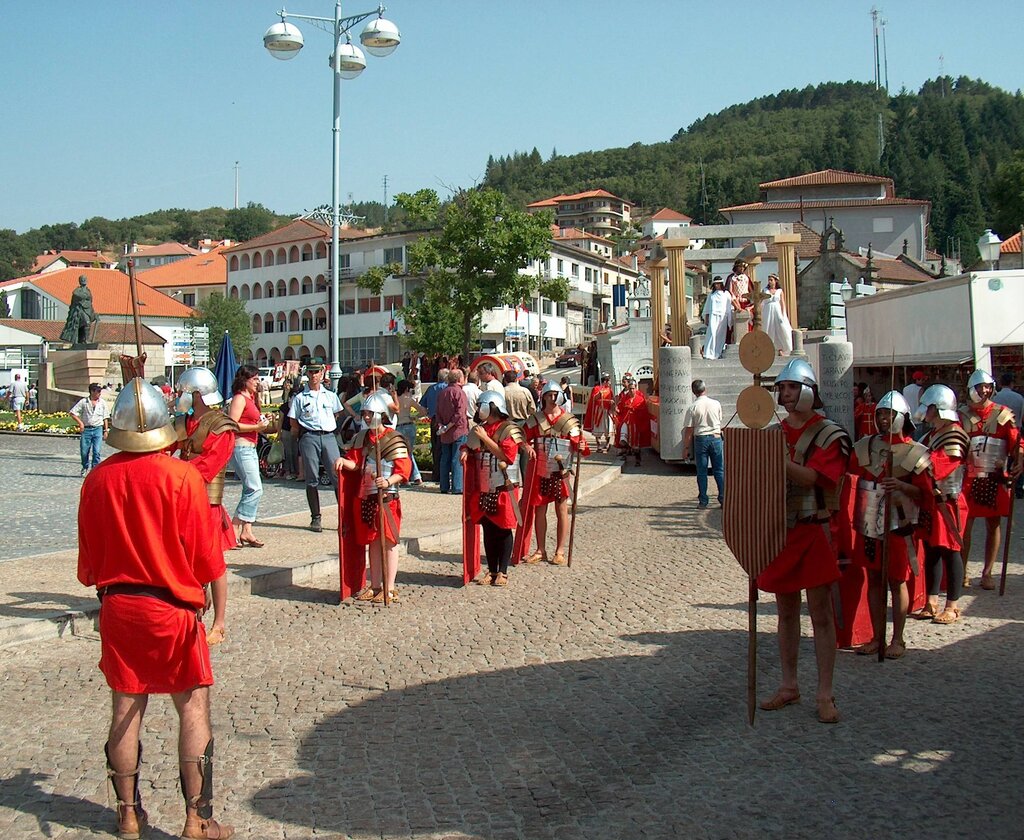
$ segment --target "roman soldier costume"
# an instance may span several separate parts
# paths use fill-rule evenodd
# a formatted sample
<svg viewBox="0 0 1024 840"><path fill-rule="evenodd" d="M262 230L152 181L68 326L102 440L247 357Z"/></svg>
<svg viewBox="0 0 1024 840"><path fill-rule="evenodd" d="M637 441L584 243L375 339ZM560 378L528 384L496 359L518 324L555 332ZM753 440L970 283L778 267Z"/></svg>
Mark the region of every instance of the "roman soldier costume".
<svg viewBox="0 0 1024 840"><path fill-rule="evenodd" d="M623 390L617 398L615 413L615 446L620 449L619 457L626 457L633 453L637 466L641 461L641 450L651 445L651 425L645 396L636 389L635 379L628 373L623 376Z"/></svg>
<svg viewBox="0 0 1024 840"><path fill-rule="evenodd" d="M969 516L973 518L1006 517L1009 513L1012 502L1011 486L1007 476L1008 464L1016 461L1020 448L1020 438L1011 409L997 404L979 394L978 385L994 385L994 380L986 371L975 370L968 381L968 395L971 402L960 409L960 422L970 439L964 492L967 498Z"/></svg>
<svg viewBox="0 0 1024 840"><path fill-rule="evenodd" d="M589 396L583 422L584 429L591 432L595 437L598 452L609 452L612 422L615 410L615 398L610 384L610 375L606 373L601 376L601 382L593 387ZM604 445L600 444L604 437Z"/></svg>

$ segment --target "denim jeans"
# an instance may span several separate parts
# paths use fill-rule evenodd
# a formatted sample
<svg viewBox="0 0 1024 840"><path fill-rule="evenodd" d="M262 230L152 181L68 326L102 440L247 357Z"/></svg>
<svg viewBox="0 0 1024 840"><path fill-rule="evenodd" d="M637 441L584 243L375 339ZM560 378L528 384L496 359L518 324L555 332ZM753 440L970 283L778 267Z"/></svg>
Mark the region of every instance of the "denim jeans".
<svg viewBox="0 0 1024 840"><path fill-rule="evenodd" d="M459 494L463 493L463 469L459 456L461 447L466 441L468 436L464 435L449 443L441 442L440 465L440 489L442 493L452 493Z"/></svg>
<svg viewBox="0 0 1024 840"><path fill-rule="evenodd" d="M242 494L235 510L235 519L242 522L255 522L257 517L259 500L263 494L262 480L260 475L258 457L255 447L236 443L231 460L231 467L242 483Z"/></svg>
<svg viewBox="0 0 1024 840"><path fill-rule="evenodd" d="M416 423L404 423L396 425L396 430L401 434L407 444L412 465L412 471L410 481L414 482L422 480L421 474L415 458L414 451L416 440Z"/></svg>
<svg viewBox="0 0 1024 840"><path fill-rule="evenodd" d="M85 427L81 433L80 440L80 452L82 468L84 470L96 467L100 462L100 452L103 428L98 426L96 427ZM90 451L91 453L91 465L90 462Z"/></svg>
<svg viewBox="0 0 1024 840"><path fill-rule="evenodd" d="M723 443L721 438L711 435L701 435L695 436L694 448L698 490L698 502L703 505L708 505L708 463L710 459L711 468L717 487L719 504L724 500L724 473Z"/></svg>

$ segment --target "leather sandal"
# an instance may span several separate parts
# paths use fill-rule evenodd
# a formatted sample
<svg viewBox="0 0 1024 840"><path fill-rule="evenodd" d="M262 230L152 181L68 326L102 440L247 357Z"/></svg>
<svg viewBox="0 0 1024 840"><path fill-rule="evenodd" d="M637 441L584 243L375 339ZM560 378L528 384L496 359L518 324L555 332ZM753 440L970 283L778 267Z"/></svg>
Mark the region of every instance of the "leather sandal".
<svg viewBox="0 0 1024 840"><path fill-rule="evenodd" d="M564 556L562 552L556 552L553 556L550 561L551 565L562 566L566 565L566 561Z"/></svg>
<svg viewBox="0 0 1024 840"><path fill-rule="evenodd" d="M982 575L980 582L980 587L984 590L991 591L996 589L995 581L991 575Z"/></svg>
<svg viewBox="0 0 1024 840"><path fill-rule="evenodd" d="M943 611L932 619L932 623L947 625L955 623L960 618L961 614L959 607L946 606Z"/></svg>
<svg viewBox="0 0 1024 840"><path fill-rule="evenodd" d="M255 548L261 548L265 546L265 542L255 539L241 538L239 542L243 546Z"/></svg>
<svg viewBox="0 0 1024 840"><path fill-rule="evenodd" d="M937 614L937 606L927 602L920 610L908 614L908 618L919 620L933 620Z"/></svg>
<svg viewBox="0 0 1024 840"><path fill-rule="evenodd" d="M485 573L478 577L474 582L479 585L486 586L493 585L494 576L489 573Z"/></svg>
<svg viewBox="0 0 1024 840"><path fill-rule="evenodd" d="M819 722L827 724L834 724L839 722L840 718L840 714L838 709L835 704L835 697L828 698L820 698L816 700L818 718Z"/></svg>
<svg viewBox="0 0 1024 840"><path fill-rule="evenodd" d="M494 575L493 586L500 587L506 587L508 584L508 576L505 574L499 572L495 577Z"/></svg>
<svg viewBox="0 0 1024 840"><path fill-rule="evenodd" d="M180 837L186 840L226 840L235 834L233 826L218 823L215 819L202 819L197 816L188 816Z"/></svg>
<svg viewBox="0 0 1024 840"><path fill-rule="evenodd" d="M895 660L903 657L906 652L906 647L904 643L900 642L893 642L887 647L884 655L886 659Z"/></svg>
<svg viewBox="0 0 1024 840"><path fill-rule="evenodd" d="M854 649L856 654L863 656L877 655L880 645L872 640L871 642L865 643L858 646Z"/></svg>
<svg viewBox="0 0 1024 840"><path fill-rule="evenodd" d="M354 596L354 600L363 602L372 601L375 596L380 590L375 590L371 587L367 587Z"/></svg>
<svg viewBox="0 0 1024 840"><path fill-rule="evenodd" d="M375 605L383 605L385 604L383 587L382 589L372 596L371 602ZM388 604L399 603L399 598L396 590L391 590L388 595Z"/></svg>
<svg viewBox="0 0 1024 840"><path fill-rule="evenodd" d="M535 564L549 559L543 550L536 550L533 554L526 558L524 562L527 564Z"/></svg>
<svg viewBox="0 0 1024 840"><path fill-rule="evenodd" d="M760 701L757 706L764 711L774 711L779 710L789 705L799 704L802 696L798 693L794 695L785 695L780 691L768 699Z"/></svg>

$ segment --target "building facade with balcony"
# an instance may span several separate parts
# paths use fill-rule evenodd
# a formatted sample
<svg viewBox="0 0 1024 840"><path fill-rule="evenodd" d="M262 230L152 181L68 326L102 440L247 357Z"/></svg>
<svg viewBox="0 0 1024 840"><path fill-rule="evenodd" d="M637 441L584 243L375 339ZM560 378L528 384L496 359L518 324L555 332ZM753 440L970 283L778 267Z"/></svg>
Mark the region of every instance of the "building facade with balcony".
<svg viewBox="0 0 1024 840"><path fill-rule="evenodd" d="M602 237L611 237L620 234L631 222L631 203L602 189L596 189L569 195L561 195L531 203L527 207L527 212L535 212L543 210L552 210L555 215L555 224L560 228L575 228Z"/></svg>

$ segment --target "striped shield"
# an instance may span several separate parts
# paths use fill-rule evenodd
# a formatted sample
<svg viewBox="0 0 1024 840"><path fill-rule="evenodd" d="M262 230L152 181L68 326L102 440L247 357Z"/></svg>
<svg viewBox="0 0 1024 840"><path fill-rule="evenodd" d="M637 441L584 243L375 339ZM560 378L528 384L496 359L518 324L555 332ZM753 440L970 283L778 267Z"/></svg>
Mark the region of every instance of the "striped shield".
<svg viewBox="0 0 1024 840"><path fill-rule="evenodd" d="M785 436L780 426L765 429L723 428L726 491L723 515L723 530L726 543L750 578L756 578L782 550L786 535L786 490L785 465L787 456Z"/></svg>

